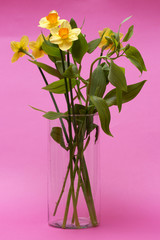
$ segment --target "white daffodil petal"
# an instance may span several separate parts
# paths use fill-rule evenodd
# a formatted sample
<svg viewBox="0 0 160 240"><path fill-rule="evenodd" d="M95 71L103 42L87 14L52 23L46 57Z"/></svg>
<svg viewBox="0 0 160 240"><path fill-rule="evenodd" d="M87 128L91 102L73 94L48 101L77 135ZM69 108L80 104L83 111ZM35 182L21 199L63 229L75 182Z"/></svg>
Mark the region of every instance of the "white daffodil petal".
<svg viewBox="0 0 160 240"><path fill-rule="evenodd" d="M74 34L70 33L68 37L69 42L70 41L73 41L78 40L78 36Z"/></svg>
<svg viewBox="0 0 160 240"><path fill-rule="evenodd" d="M81 29L79 28L75 28L73 29L69 32L76 34L77 36L81 33Z"/></svg>
<svg viewBox="0 0 160 240"><path fill-rule="evenodd" d="M50 31L52 35L58 34L59 30L59 27L54 27L56 28L51 28Z"/></svg>
<svg viewBox="0 0 160 240"><path fill-rule="evenodd" d="M50 42L56 44L61 44L63 41L59 36L55 35L50 37Z"/></svg>
<svg viewBox="0 0 160 240"><path fill-rule="evenodd" d="M67 28L70 32L71 28L70 23L68 21L64 21L61 25L60 29L61 28Z"/></svg>

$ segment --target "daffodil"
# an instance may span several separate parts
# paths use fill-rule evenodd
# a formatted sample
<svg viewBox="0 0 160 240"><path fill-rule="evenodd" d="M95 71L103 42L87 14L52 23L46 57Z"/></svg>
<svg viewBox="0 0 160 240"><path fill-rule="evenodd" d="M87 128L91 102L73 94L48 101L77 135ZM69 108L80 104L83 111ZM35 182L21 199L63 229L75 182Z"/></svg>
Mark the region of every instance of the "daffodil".
<svg viewBox="0 0 160 240"><path fill-rule="evenodd" d="M36 41L31 41L29 44L30 49L32 50L32 54L36 59L39 58L43 57L45 53L42 48L42 43L43 45L44 40L42 35L39 35Z"/></svg>
<svg viewBox="0 0 160 240"><path fill-rule="evenodd" d="M99 36L102 37L102 39L99 45L100 48L103 48L103 46L105 50L109 49L113 49L114 48L113 44L114 46L114 41L113 43L112 38L114 33L111 29L107 28L105 28L101 31L99 31ZM123 38L123 34L121 33L118 35L120 36L120 40ZM103 37L102 36L103 34Z"/></svg>
<svg viewBox="0 0 160 240"><path fill-rule="evenodd" d="M54 10L50 12L48 16L44 17L39 21L39 25L38 26L43 28L50 29L61 25L63 21L65 21L64 19L60 20L59 20L60 18L57 12L57 11Z"/></svg>
<svg viewBox="0 0 160 240"><path fill-rule="evenodd" d="M77 40L78 38L79 33L80 35L81 30L80 28L76 28L72 29L70 23L68 21L64 21L61 25L60 28L58 27L51 29L50 31L52 35L50 38L50 41L54 44L58 44L60 49L64 51L70 49L72 45L73 41Z"/></svg>
<svg viewBox="0 0 160 240"><path fill-rule="evenodd" d="M29 48L28 47L29 40L27 36L23 36L20 41L21 42L17 42L13 41L11 43L11 48L13 51L14 52L15 52L11 60L11 62L15 62L16 61L21 57L23 57L26 53L24 52L28 52Z"/></svg>

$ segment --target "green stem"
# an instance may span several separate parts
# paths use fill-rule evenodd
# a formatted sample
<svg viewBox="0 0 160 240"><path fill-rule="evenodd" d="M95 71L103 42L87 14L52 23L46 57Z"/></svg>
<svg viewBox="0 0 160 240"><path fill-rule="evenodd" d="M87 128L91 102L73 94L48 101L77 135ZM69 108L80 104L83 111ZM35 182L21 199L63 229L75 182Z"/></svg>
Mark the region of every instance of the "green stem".
<svg viewBox="0 0 160 240"><path fill-rule="evenodd" d="M53 93L49 92L50 95L54 105L57 112L60 112L58 106L54 97ZM62 119L60 118L61 125L65 136L67 142L69 142L69 140L65 127ZM39 70L46 85L48 85L48 82L41 68L37 66ZM28 52L23 50L24 53L30 57L35 61L37 61L34 57L33 55Z"/></svg>
<svg viewBox="0 0 160 240"><path fill-rule="evenodd" d="M79 223L78 217L77 210L75 202L75 197L74 186L73 169L73 161L72 161L74 153L73 148L72 141L73 143L72 133L71 118L71 114L69 100L68 87L67 83L67 79L64 77L66 92L66 97L68 110L68 114L69 122L68 120L69 134L69 140L70 156L70 171L71 187L71 192L73 204L73 208L75 220L75 224L78 228L80 226ZM61 59L62 61L63 72L65 72L65 67L62 51L60 48ZM63 226L64 228L64 225Z"/></svg>
<svg viewBox="0 0 160 240"><path fill-rule="evenodd" d="M57 209L61 199L64 192L65 187L69 172L70 166L69 165L71 164L68 164L67 170L64 181L60 195L56 204L56 205L53 215L54 217L56 215Z"/></svg>

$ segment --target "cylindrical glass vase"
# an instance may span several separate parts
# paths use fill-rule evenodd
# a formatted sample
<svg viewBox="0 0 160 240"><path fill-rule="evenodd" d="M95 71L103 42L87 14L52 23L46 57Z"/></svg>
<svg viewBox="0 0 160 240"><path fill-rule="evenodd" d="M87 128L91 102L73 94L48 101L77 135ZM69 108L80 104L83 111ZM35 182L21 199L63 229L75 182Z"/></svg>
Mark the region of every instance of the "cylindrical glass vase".
<svg viewBox="0 0 160 240"><path fill-rule="evenodd" d="M100 176L99 169L100 171L99 144L99 119L98 114L90 114L86 115L73 115L58 119L49 121L49 129L50 133L49 140L49 163L48 186L48 222L50 226L61 228L68 228L73 229L93 227L97 226L99 224L100 212Z"/></svg>

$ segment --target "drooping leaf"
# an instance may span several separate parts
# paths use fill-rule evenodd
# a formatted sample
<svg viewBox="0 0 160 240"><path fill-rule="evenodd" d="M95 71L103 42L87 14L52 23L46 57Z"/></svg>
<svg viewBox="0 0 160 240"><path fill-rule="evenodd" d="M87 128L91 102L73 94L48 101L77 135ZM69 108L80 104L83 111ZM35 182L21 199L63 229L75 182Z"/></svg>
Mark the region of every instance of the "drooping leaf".
<svg viewBox="0 0 160 240"><path fill-rule="evenodd" d="M89 95L92 96L92 95L102 97L105 91L106 87L106 78L103 70L101 66L100 65L96 67L92 74L91 81L90 90Z"/></svg>
<svg viewBox="0 0 160 240"><path fill-rule="evenodd" d="M139 93L141 90L143 86L146 81L146 80L139 82L135 84L129 85L127 87L127 92L122 92L122 103L125 103L130 101L136 97ZM104 99L109 107L113 105L117 105L117 102L116 89L111 90L108 94L107 92L107 94L104 98Z"/></svg>
<svg viewBox="0 0 160 240"><path fill-rule="evenodd" d="M50 44L49 41L44 41L42 45L42 49L44 50L46 54L56 58L57 59L61 59L61 57L59 48L55 47L55 46Z"/></svg>
<svg viewBox="0 0 160 240"><path fill-rule="evenodd" d="M94 40L93 40L88 43L88 51L86 51L90 54L97 48L101 41L101 38L99 38Z"/></svg>
<svg viewBox="0 0 160 240"><path fill-rule="evenodd" d="M85 151L90 141L90 135L89 135L85 144L83 151Z"/></svg>
<svg viewBox="0 0 160 240"><path fill-rule="evenodd" d="M72 28L73 30L73 28L77 28L77 25L74 19L72 18L71 17L70 24Z"/></svg>
<svg viewBox="0 0 160 240"><path fill-rule="evenodd" d="M45 71L50 74L54 76L59 78L60 80L62 77L62 76L59 72L59 71L54 68L50 67L50 66L40 62L34 61L28 60L44 70Z"/></svg>
<svg viewBox="0 0 160 240"><path fill-rule="evenodd" d="M50 120L54 120L61 117L64 117L66 115L63 113L56 112L51 111L47 112L42 116Z"/></svg>
<svg viewBox="0 0 160 240"><path fill-rule="evenodd" d="M118 88L116 88L116 94L117 104L119 111L120 112L121 112L122 104L122 90Z"/></svg>
<svg viewBox="0 0 160 240"><path fill-rule="evenodd" d="M128 30L128 31L123 40L123 42L126 42L132 37L133 33L134 25L132 25Z"/></svg>
<svg viewBox="0 0 160 240"><path fill-rule="evenodd" d="M63 73L63 68L62 61L56 61L56 63L55 63L57 68L61 75L63 75L64 71ZM68 66L66 61L64 61L65 68L66 70Z"/></svg>
<svg viewBox="0 0 160 240"><path fill-rule="evenodd" d="M108 79L112 85L122 90L123 91L127 91L127 87L126 80L123 70L117 65L112 61L111 60L110 68L109 72Z"/></svg>
<svg viewBox="0 0 160 240"><path fill-rule="evenodd" d="M46 113L46 111L36 108L30 105L29 105L31 108L37 111L39 111L45 113Z"/></svg>
<svg viewBox="0 0 160 240"><path fill-rule="evenodd" d="M101 124L101 126L104 132L109 135L112 136L112 135L109 128L110 120L110 112L107 104L105 100L99 97L95 96L90 96L90 99L91 101L94 105L98 112Z"/></svg>
<svg viewBox="0 0 160 240"><path fill-rule="evenodd" d="M72 78L76 78L78 75L78 70L76 65L73 64L69 66L63 74L64 77Z"/></svg>
<svg viewBox="0 0 160 240"><path fill-rule="evenodd" d="M54 140L55 141L59 144L66 150L67 150L67 146L66 148L64 140L62 130L60 127L53 127L50 136L51 134L51 136Z"/></svg>
<svg viewBox="0 0 160 240"><path fill-rule="evenodd" d="M82 60L83 57L88 50L88 45L86 40L82 33L81 32L78 36L78 40L74 41L72 46L71 51L73 57L76 62L80 64Z"/></svg>
<svg viewBox="0 0 160 240"><path fill-rule="evenodd" d="M54 82L42 88L44 89L51 92L58 94L66 93L65 81L64 79L60 79L60 80ZM76 79L71 79L71 81L72 89L76 84ZM69 80L67 77L66 82L67 80L68 92L70 89L69 84Z"/></svg>
<svg viewBox="0 0 160 240"><path fill-rule="evenodd" d="M135 47L131 46L130 46L128 50L125 51L126 55L126 56L132 63L134 65L138 68L141 73L144 71L147 71L146 68L144 61L140 53Z"/></svg>

